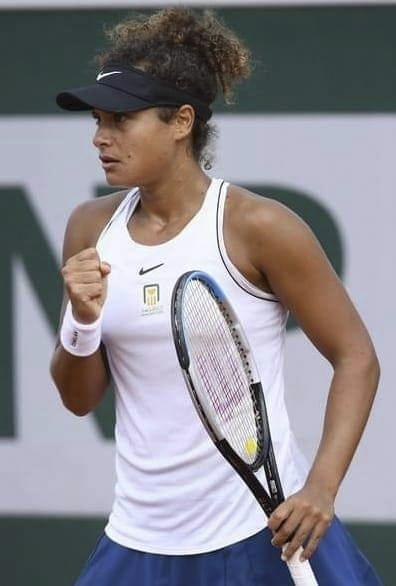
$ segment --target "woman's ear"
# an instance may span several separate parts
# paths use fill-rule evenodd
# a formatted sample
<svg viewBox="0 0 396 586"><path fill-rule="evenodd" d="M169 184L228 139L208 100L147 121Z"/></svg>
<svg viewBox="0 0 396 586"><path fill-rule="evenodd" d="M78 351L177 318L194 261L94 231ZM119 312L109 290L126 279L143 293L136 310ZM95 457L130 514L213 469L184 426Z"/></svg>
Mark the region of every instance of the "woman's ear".
<svg viewBox="0 0 396 586"><path fill-rule="evenodd" d="M193 107L189 104L185 104L180 107L176 112L174 117L174 121L175 135L176 140L181 140L187 137L191 132L194 124L195 118L195 112Z"/></svg>

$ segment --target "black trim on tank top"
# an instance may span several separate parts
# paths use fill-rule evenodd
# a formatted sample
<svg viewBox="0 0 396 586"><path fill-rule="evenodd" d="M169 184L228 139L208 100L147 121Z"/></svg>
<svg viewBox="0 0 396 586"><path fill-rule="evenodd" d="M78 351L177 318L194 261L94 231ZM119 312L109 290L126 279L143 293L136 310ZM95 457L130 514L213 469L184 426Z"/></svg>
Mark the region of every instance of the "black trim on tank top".
<svg viewBox="0 0 396 586"><path fill-rule="evenodd" d="M246 293L257 299L264 301L271 302L279 303L279 299L271 299L266 297L262 297L253 293L245 288L234 276L229 269L225 260L222 253L220 244L219 231L219 216L220 200L221 194L225 181L223 181L220 187L218 197L216 217L216 233L218 249L222 262L228 273L234 282ZM265 294L264 290L263 292L264 296ZM221 220L223 221L223 217Z"/></svg>
<svg viewBox="0 0 396 586"><path fill-rule="evenodd" d="M132 190L127 191L124 197L119 204L108 221L104 226L97 239L95 247L108 231L112 225L114 221L124 210L130 201L133 195L135 195L138 189L139 188L134 188L135 190L129 198L128 197Z"/></svg>

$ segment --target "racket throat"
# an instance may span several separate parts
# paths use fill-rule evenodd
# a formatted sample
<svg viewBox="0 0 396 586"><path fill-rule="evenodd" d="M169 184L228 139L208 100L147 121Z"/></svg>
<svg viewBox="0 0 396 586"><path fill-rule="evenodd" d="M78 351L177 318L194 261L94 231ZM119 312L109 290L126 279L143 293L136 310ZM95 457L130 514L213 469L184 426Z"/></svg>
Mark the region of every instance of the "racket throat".
<svg viewBox="0 0 396 586"><path fill-rule="evenodd" d="M267 517L270 516L275 508L273 501L266 492L264 488L255 475L248 467L231 448L226 439L216 440L216 446L222 454L242 479L248 486L261 506Z"/></svg>
<svg viewBox="0 0 396 586"><path fill-rule="evenodd" d="M269 446L267 457L264 462L264 468L269 491L272 500L275 508L282 503L285 499L277 467L272 445L272 442Z"/></svg>

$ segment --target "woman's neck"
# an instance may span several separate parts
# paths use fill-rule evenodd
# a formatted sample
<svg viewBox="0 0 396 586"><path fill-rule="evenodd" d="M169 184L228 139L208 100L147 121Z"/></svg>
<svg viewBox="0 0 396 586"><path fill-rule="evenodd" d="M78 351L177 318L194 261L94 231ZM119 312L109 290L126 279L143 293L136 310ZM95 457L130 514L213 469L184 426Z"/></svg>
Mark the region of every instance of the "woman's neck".
<svg viewBox="0 0 396 586"><path fill-rule="evenodd" d="M176 168L167 173L167 177L155 183L146 184L139 187L140 195L139 215L148 219L155 219L162 222L167 223L185 216L192 215L195 211L201 207L203 199L210 184L210 178L206 175L198 164L194 163Z"/></svg>

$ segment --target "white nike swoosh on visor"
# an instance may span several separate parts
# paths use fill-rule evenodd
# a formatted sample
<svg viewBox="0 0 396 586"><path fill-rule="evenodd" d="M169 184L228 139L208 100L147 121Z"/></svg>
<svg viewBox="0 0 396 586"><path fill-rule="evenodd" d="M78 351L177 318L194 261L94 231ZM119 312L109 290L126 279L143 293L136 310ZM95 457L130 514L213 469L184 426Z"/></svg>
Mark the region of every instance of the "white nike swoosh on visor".
<svg viewBox="0 0 396 586"><path fill-rule="evenodd" d="M105 77L116 74L120 74L123 72L119 71L113 71L111 72L103 73L99 73L97 76L96 81L98 81Z"/></svg>

